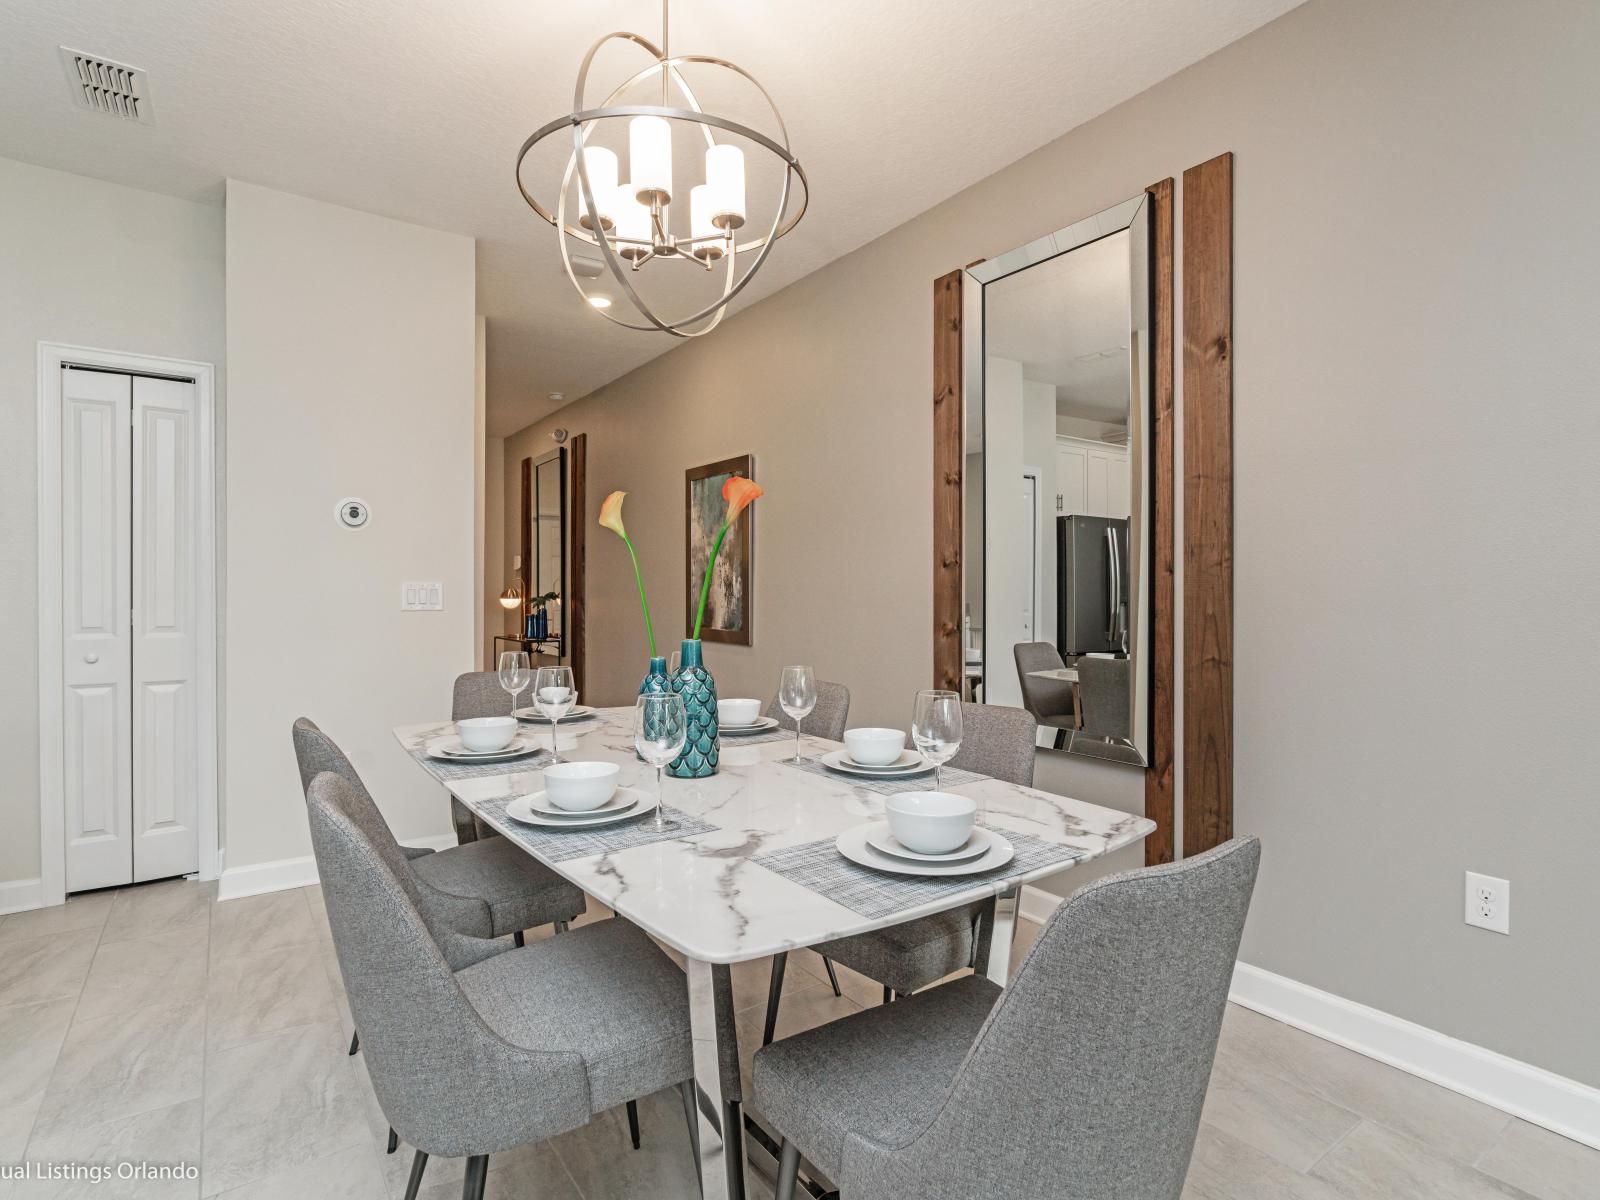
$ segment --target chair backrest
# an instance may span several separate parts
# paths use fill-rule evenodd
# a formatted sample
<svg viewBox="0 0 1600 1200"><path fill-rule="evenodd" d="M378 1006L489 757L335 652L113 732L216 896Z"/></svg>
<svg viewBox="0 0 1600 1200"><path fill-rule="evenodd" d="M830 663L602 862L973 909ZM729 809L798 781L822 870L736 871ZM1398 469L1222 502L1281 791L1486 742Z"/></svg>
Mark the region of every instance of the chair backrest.
<svg viewBox="0 0 1600 1200"><path fill-rule="evenodd" d="M846 685L820 680L816 680L817 702L812 712L803 719L802 728L804 733L835 741L841 740L848 725L850 694ZM792 729L795 721L784 713L776 695L767 705L765 715L778 720L782 726Z"/></svg>
<svg viewBox="0 0 1600 1200"><path fill-rule="evenodd" d="M465 929L487 934L489 926L487 902L479 898L446 894L420 881L374 800L342 749L313 722L302 716L293 725L293 741L303 788L309 793L310 782L323 773L335 774L349 784L349 795L344 804L350 819L357 823L368 842L397 879L419 911L435 939L458 965L482 955L480 951L458 940Z"/></svg>
<svg viewBox="0 0 1600 1200"><path fill-rule="evenodd" d="M452 720L461 720L482 717L512 715L512 699L510 694L500 686L497 671L466 672L457 677L453 685ZM525 705L528 701L529 692L525 691L518 696Z"/></svg>
<svg viewBox="0 0 1600 1200"><path fill-rule="evenodd" d="M1083 732L1091 736L1121 740L1129 739L1131 728L1130 660L1085 656L1077 662L1083 708Z"/></svg>
<svg viewBox="0 0 1600 1200"><path fill-rule="evenodd" d="M312 840L342 976L373 1087L388 1121L406 1142L433 1155L457 1156L488 1153L538 1139L582 1123L589 1116L587 1076L581 1055L558 1050L534 1051L508 1045L485 1025L461 989L412 900L407 887L366 833L362 799L349 781L330 771L315 776L306 792Z"/></svg>
<svg viewBox="0 0 1600 1200"><path fill-rule="evenodd" d="M858 1143L845 1154L858 1154L871 1182L860 1194L887 1199L916 1194L1024 1197L1093 1197L1097 1200L1177 1200L1184 1185L1260 855L1259 840L1242 837L1180 863L1108 876L1081 889L1058 907L980 1031L939 1112L920 1137L895 1152Z"/></svg>
<svg viewBox="0 0 1600 1200"><path fill-rule="evenodd" d="M1069 682L1030 678L1032 672L1061 669L1065 665L1055 646L1044 642L1015 643L1014 656L1025 706L1040 724L1051 718L1071 714L1074 710L1073 688Z"/></svg>
<svg viewBox="0 0 1600 1200"><path fill-rule="evenodd" d="M302 787L309 797L310 784L319 775L329 771L349 783L352 794L348 802L352 817L361 827L364 834L391 869L410 887L412 875L404 853L361 778L340 747L310 719L302 717L294 722L292 736Z"/></svg>
<svg viewBox="0 0 1600 1200"><path fill-rule="evenodd" d="M962 707L962 738L960 750L948 763L952 767L975 772L1021 786L1033 786L1037 726L1033 715L1023 709L963 702Z"/></svg>

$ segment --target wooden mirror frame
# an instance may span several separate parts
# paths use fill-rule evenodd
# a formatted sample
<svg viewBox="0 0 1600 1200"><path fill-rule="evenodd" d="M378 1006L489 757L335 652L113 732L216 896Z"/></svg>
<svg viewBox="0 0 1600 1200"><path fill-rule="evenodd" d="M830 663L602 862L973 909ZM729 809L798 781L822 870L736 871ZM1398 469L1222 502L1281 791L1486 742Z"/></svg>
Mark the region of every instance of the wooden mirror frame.
<svg viewBox="0 0 1600 1200"><path fill-rule="evenodd" d="M1152 408L1151 682L1152 733L1148 766L1145 770L1145 813L1158 827L1145 842L1146 864L1171 862L1174 855L1174 488L1174 364L1173 181L1167 178L1145 190L1152 200L1151 244L1153 345ZM963 397L963 267L934 281L933 308L933 517L933 686L960 691L963 671L961 637L963 563L964 407Z"/></svg>

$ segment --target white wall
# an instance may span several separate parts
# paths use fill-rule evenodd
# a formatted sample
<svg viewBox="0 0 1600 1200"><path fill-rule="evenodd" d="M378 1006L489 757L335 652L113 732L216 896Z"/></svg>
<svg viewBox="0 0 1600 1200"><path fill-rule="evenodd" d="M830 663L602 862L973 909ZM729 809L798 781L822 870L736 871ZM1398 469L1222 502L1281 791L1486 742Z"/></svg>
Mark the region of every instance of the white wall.
<svg viewBox="0 0 1600 1200"><path fill-rule="evenodd" d="M229 386L227 593L228 597L226 774L227 876L246 867L310 854L304 804L290 748L291 721L309 715L346 749L401 838L446 833L450 827L443 792L406 759L389 734L392 725L447 717L452 677L474 665L474 244L471 240L229 180L226 217ZM443 583L443 612L402 613L399 586L406 580ZM373 513L367 528L349 532L335 522L336 503L351 494L367 500Z"/></svg>
<svg viewBox="0 0 1600 1200"><path fill-rule="evenodd" d="M1600 6L1566 0L1517 6L1483 0L1315 0L1055 142L510 440L532 445L555 424L591 433L592 497L630 486L629 521L667 629L682 618L682 468L753 449L769 495L758 504L756 647L708 650L713 669L753 695L769 695L780 663L807 660L851 685L862 720L899 721L931 673L931 299L933 278L1099 211L1224 150L1235 150L1236 827L1265 839L1263 870L1243 949L1246 961L1575 1078L1600 1085L1594 848L1600 841L1591 730L1600 707L1600 526L1593 492L1600 437L1594 297L1600 290L1600 242L1589 214L1600 197L1600 90L1594 85ZM596 531L590 552L591 688L615 702L644 669L624 554ZM1466 927L1460 917L1465 868L1511 877L1517 902L1509 938ZM1056 788L1137 808L1144 786L1139 772L1051 759Z"/></svg>
<svg viewBox="0 0 1600 1200"><path fill-rule="evenodd" d="M223 234L221 205L198 204L0 158L0 615L0 724L6 731L5 783L0 788L0 911L27 890L5 885L39 877L37 739L38 725L36 404L37 342L42 340L223 364Z"/></svg>

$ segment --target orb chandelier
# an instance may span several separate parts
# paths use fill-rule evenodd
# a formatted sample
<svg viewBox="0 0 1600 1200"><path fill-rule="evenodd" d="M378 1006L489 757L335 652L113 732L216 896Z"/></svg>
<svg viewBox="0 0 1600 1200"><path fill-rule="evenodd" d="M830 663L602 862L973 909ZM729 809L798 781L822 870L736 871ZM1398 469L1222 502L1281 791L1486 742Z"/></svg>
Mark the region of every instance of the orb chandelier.
<svg viewBox="0 0 1600 1200"><path fill-rule="evenodd" d="M593 311L620 326L688 338L704 335L718 326L730 303L761 268L776 241L797 226L810 199L805 173L790 149L785 124L770 95L750 73L723 58L669 53L669 13L663 1L661 46L636 33L613 32L598 40L584 56L577 78L572 112L541 127L523 143L517 159L517 185L527 203L557 230L565 274ZM697 310L671 319L660 316L640 294L630 277L659 262L721 275L719 298ZM758 92L775 125L775 136L703 109L684 74L684 66L728 71ZM738 240L748 221L744 153L734 136L776 157L783 169L782 184L769 222L751 226L757 235ZM613 40L635 45L651 56L651 62L618 85L597 108L585 108L589 71L600 49ZM537 199L524 178L524 162L538 143L570 129L572 144L553 209ZM574 241L594 247L634 312L620 316L604 294L587 292L574 269L571 248ZM682 220L684 192L673 178L673 127L688 127L705 141L704 182L687 189L687 223ZM620 179L617 152L589 141L598 130L615 121L627 121L628 180Z"/></svg>

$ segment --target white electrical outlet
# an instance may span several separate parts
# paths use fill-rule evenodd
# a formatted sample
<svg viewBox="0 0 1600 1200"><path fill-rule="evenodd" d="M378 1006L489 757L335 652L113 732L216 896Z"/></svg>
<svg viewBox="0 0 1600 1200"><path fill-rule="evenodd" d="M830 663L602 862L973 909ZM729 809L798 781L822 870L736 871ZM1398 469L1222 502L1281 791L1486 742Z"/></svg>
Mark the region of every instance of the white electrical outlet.
<svg viewBox="0 0 1600 1200"><path fill-rule="evenodd" d="M1465 920L1466 924L1509 935L1510 884L1508 880L1468 871L1465 876Z"/></svg>

